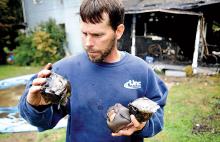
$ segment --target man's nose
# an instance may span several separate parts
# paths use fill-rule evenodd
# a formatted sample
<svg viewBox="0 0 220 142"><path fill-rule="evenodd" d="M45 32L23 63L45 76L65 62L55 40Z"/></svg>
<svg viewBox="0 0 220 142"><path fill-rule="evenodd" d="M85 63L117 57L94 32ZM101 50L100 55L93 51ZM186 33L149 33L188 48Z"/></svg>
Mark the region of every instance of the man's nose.
<svg viewBox="0 0 220 142"><path fill-rule="evenodd" d="M91 35L87 35L86 38L85 42L87 43L85 43L86 47L91 47L95 44L94 43L93 39Z"/></svg>

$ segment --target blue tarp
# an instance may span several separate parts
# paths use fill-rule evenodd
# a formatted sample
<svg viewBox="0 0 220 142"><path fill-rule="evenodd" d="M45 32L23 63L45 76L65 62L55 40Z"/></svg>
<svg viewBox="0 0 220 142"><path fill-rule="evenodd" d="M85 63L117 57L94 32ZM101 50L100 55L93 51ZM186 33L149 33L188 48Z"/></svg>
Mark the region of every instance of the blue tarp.
<svg viewBox="0 0 220 142"><path fill-rule="evenodd" d="M34 74L28 74L30 75L26 75L12 78L1 80L0 81L0 90L5 89L16 86L21 85L25 85L27 82Z"/></svg>
<svg viewBox="0 0 220 142"><path fill-rule="evenodd" d="M14 107L0 107L0 133L5 133L22 132L33 131L37 131L37 129L36 127L31 125L19 115L18 108L17 106L12 106ZM31 75L26 75L8 79L0 80L0 90L6 89L12 87L20 85L25 85L27 82L34 74L29 74ZM67 121L67 116L59 121L55 128L59 128L66 127Z"/></svg>
<svg viewBox="0 0 220 142"><path fill-rule="evenodd" d="M18 108L16 107L0 107L0 116L5 116L2 118L0 118L0 133L7 133L20 132L37 131L37 129L36 127L31 125L25 120L21 117L20 116L18 112ZM67 117L61 119L57 125L56 125L55 129L57 128L61 128L66 127L67 121Z"/></svg>

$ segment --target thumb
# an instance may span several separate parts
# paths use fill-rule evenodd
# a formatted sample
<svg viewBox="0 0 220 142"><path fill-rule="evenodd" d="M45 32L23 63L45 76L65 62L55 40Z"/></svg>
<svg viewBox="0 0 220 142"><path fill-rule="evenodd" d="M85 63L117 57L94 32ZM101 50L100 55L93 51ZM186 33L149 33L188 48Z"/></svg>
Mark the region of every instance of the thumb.
<svg viewBox="0 0 220 142"><path fill-rule="evenodd" d="M140 121L139 123L138 121L134 115L131 115L130 117L132 122L135 127L138 127L140 125Z"/></svg>

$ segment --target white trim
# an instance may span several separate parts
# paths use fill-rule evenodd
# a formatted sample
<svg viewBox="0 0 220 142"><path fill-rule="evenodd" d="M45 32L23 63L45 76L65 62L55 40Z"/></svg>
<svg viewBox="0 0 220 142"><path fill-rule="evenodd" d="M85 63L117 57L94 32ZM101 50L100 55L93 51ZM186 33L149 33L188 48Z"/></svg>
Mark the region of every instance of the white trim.
<svg viewBox="0 0 220 142"><path fill-rule="evenodd" d="M198 20L197 29L196 36L194 49L193 60L192 66L193 70L193 73L196 74L197 72L196 68L198 67L198 53L200 42L201 28L201 19Z"/></svg>
<svg viewBox="0 0 220 142"><path fill-rule="evenodd" d="M136 40L135 42L136 34L136 16L134 13L132 21L132 40L131 53L132 55L136 55L136 49L135 44Z"/></svg>

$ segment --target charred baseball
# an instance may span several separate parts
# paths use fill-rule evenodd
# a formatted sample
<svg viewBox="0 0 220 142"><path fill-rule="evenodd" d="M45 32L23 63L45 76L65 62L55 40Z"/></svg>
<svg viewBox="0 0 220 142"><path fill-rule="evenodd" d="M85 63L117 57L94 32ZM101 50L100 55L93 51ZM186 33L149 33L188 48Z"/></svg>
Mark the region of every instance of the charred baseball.
<svg viewBox="0 0 220 142"><path fill-rule="evenodd" d="M49 102L53 104L57 104L66 105L66 104L71 93L71 89L69 81L65 79L65 78L60 75L53 72L52 72L50 76L46 79L46 83L42 86L41 91L41 93L46 102Z"/></svg>
<svg viewBox="0 0 220 142"><path fill-rule="evenodd" d="M131 122L130 117L129 110L125 107L122 105L118 103L108 109L107 114L107 123L108 127L112 130L112 132L116 133L120 130L124 128Z"/></svg>
<svg viewBox="0 0 220 142"><path fill-rule="evenodd" d="M135 100L131 103L128 104L129 112L129 113L134 115L139 122L147 122L145 121L149 120L153 113L155 113L160 107L158 104L153 101L145 97L141 98L139 98Z"/></svg>

